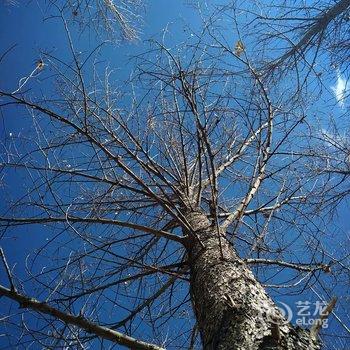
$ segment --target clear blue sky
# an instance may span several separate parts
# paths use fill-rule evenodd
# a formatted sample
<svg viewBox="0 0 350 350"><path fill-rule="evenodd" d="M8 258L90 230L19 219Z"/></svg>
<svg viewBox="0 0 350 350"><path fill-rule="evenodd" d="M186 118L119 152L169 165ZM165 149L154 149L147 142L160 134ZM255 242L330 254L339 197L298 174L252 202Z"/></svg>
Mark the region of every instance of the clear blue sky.
<svg viewBox="0 0 350 350"><path fill-rule="evenodd" d="M17 90L20 79L27 76L33 71L42 51L49 52L53 55L65 59L69 54L67 47L67 42L61 22L57 19L48 19L43 22L43 15L38 9L37 2L31 1L28 5L12 6L6 6L1 1L0 8L0 56L8 49L15 45L11 51L5 56L0 64L0 88L9 91ZM148 45L145 40L151 37L159 39L163 34L164 27L169 26L168 41L169 45L181 42L181 40L191 34L188 30L184 31L182 23L190 23L192 27L196 28L200 22L197 14L188 6L184 5L182 1L175 0L149 1L144 14L144 21L140 42L134 44L130 43L122 43L118 45L107 46L101 53L101 59L105 59L110 62L111 68L116 69L118 77L121 81L127 78L132 68L129 57L147 49ZM19 275L24 271L25 256L34 248L39 246L48 239L44 229L34 226L29 228L20 228L13 234L14 238L4 240L1 244L4 248L8 255L10 264L18 263L16 270ZM24 135L30 129L30 121L24 118L19 111L13 110L1 116L0 125L1 141L10 144L12 138L16 138L19 134ZM329 229L338 232L333 239L323 242L330 245L342 239L343 235L350 232L349 208L344 204L339 209L339 215L335 217L333 224ZM44 69L41 73L27 83L25 88L43 91L50 91L51 87L49 78L52 73L49 69ZM6 180L7 189L4 193L5 202L7 198L5 193L10 187L14 194L17 188L25 187L21 177L14 171ZM96 46L96 41L85 35L76 42L76 49L87 54ZM327 77L326 82L329 91L324 93L323 98L328 104L333 98L330 87L336 83L336 71L333 77ZM329 112L337 118L344 113L334 99L332 108ZM331 333L337 332L339 326L333 319ZM280 299L290 303L294 300L299 300L299 296L285 300L286 298ZM6 203L0 203L0 213L6 208ZM1 275L0 282L5 284L7 280ZM339 313L344 314L347 310L339 310ZM33 230L35 230L35 240L33 240ZM233 44L237 38L232 38Z"/></svg>

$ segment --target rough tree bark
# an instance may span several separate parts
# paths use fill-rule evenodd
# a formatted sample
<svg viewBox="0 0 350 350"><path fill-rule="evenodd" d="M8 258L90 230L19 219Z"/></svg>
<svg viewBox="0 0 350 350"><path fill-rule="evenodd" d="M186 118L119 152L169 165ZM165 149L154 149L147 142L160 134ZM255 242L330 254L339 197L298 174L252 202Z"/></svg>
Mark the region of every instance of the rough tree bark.
<svg viewBox="0 0 350 350"><path fill-rule="evenodd" d="M318 342L310 336L309 331L293 326L287 322L272 300L247 266L238 256L223 234L219 237L217 230L202 212L192 212L186 216L194 231L187 249L189 258L191 279L191 296L199 330L201 334L204 350L214 349L259 350L275 349L292 350L315 350L320 348Z"/></svg>

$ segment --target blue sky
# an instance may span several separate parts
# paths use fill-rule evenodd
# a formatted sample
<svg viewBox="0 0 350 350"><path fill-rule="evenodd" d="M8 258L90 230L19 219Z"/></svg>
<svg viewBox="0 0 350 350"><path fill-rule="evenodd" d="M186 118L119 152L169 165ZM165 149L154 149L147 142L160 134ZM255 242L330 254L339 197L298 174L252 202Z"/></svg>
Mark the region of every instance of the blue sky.
<svg viewBox="0 0 350 350"><path fill-rule="evenodd" d="M57 19L53 18L43 21L43 15L38 9L36 2L32 1L27 5L15 6L5 6L3 1L0 6L0 54L15 45L11 51L4 57L0 65L0 86L2 90L15 91L21 79L29 76L34 71L43 50L57 57L70 61L66 37L64 33L62 23ZM132 69L132 62L130 56L147 50L149 45L146 39L153 38L160 39L164 34L164 28L168 27L166 34L169 46L180 43L184 39L191 35L191 30L183 28L182 23L190 23L192 27L198 28L200 21L197 14L188 6L177 0L168 0L164 1L150 1L143 15L144 21L140 42L134 43L121 43L117 45L107 45L101 51L99 57L102 61L109 60L111 68L115 69L116 75L120 81L127 79ZM13 238L4 240L2 245L9 256L10 265L17 263L16 271L20 276L24 271L25 256L34 248L43 244L48 238L44 228L37 226L17 229L13 234ZM340 118L347 110L347 102L343 93L347 88L347 79L346 74L335 69L325 80L325 91L322 96L325 106L333 106L325 113L333 113L335 118ZM13 140L32 132L30 119L23 118L22 111L14 109L1 116L1 140L10 146ZM343 204L333 222L327 229L337 232L332 239L325 240L324 244L340 243L345 233L349 233L350 225L348 218L348 206ZM49 66L42 70L38 70L26 84L24 88L46 93L52 89L50 78L54 72ZM7 190L24 192L27 184L18 172L12 172L6 179L6 190L4 194L5 201ZM82 36L75 36L75 48L86 56L96 47L96 41L86 33ZM282 301L292 303L298 300L299 296L291 298L282 297ZM339 325L332 319L332 333L339 331ZM232 45L238 39L235 33L232 38ZM1 203L0 208L2 212L6 203ZM319 109L320 105L314 107L316 113ZM343 315L347 310L338 310ZM6 283L1 275L1 282Z"/></svg>
<svg viewBox="0 0 350 350"><path fill-rule="evenodd" d="M43 70L35 70L37 63L42 57L41 52L45 52L71 63L71 58L62 24L58 19L50 19L43 22L43 15L39 10L36 2L31 1L26 6L6 6L1 1L0 8L0 53L5 52L8 48L14 47L4 58L0 65L0 86L2 90L16 91L21 83L34 71L33 77L28 80L23 88L46 94L52 90L52 82L50 78L54 72L46 65ZM135 43L123 42L103 48L100 57L103 64L110 60L109 66L115 70L117 78L121 82L128 78L133 66L129 57L149 49L149 44L145 39L154 38L159 39L164 34L163 30L167 25L169 29L169 41L178 40L189 34L181 28L177 29L176 21L190 21L194 26L198 18L188 7L175 0L168 1L150 2L145 11L140 13L143 17L142 33L139 41ZM26 268L28 253L33 257L33 251L49 242L58 231L48 233L47 228L37 225L27 227L18 227L0 242L7 255L10 266L14 265L17 277L27 279ZM2 142L6 144L8 151L15 143L21 149L19 139L25 138L33 133L31 120L24 115L23 111L11 109L1 116L0 133ZM6 185L2 189L2 197L4 201L0 203L0 210L2 214L12 198L25 193L30 184L21 171L12 170L4 176L3 181ZM87 56L95 47L96 42L86 32L82 37L75 36L75 48ZM0 337L0 348L4 349L7 344L6 337ZM15 339L20 333L14 327L10 331ZM1 271L0 280L3 285L7 284L5 276ZM142 326L137 328L139 333L146 333ZM2 307L11 305L2 299ZM27 287L27 292L35 294L31 287ZM38 268L45 264L42 259L38 264ZM181 328L176 328L175 332L181 332ZM36 295L40 299L45 295ZM140 338L147 339L146 334ZM108 315L109 309L104 312ZM119 317L123 312L121 308ZM12 193L13 197L7 194Z"/></svg>
<svg viewBox="0 0 350 350"><path fill-rule="evenodd" d="M67 41L62 22L56 18L42 20L45 7L40 11L35 1L31 1L27 4L11 6L0 4L0 51L1 55L9 49L12 48L5 56L0 65L0 87L5 91L15 91L24 80L34 71L33 77L28 80L23 88L46 93L53 89L51 80L53 71L46 67L42 70L35 70L38 61L43 57L41 52L47 52L69 63L72 58L68 49ZM197 14L189 7L176 0L169 1L151 1L140 14L143 16L140 40L134 43L122 42L115 45L106 45L99 56L104 64L108 65L116 72L116 76L121 83L128 78L133 68L133 61L129 58L149 49L148 39L153 38L159 40L164 36L164 28L169 28L165 33L169 39L169 45L176 43L187 37L190 33L182 27L182 23L191 23L195 28L200 22ZM23 111L15 110L6 110L6 114L1 117L0 132L1 138L10 145L12 141L25 136L32 131L31 126L31 120L22 115ZM96 46L97 41L93 34L86 33L82 36L77 35L75 45L76 51L81 52L87 56ZM21 246L27 253L40 242L32 240L27 229L23 229L26 234L15 234L25 239L18 240L16 244ZM20 183L23 191L26 185L20 175L15 171L6 179L8 188L15 189ZM45 240L45 233L39 231L39 237ZM8 248L12 250L15 246L11 243ZM14 261L17 255L13 255Z"/></svg>

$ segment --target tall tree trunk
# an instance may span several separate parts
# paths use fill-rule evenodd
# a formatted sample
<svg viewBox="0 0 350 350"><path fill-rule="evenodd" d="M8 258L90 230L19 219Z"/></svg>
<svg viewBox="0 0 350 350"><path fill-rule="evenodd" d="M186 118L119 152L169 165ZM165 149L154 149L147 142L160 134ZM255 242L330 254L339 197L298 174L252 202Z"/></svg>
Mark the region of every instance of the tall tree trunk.
<svg viewBox="0 0 350 350"><path fill-rule="evenodd" d="M195 232L188 248L191 278L191 296L194 309L203 344L203 349L207 350L211 349L260 350L274 349L299 350L315 350L320 348L318 343L311 338L308 331L291 325L285 321L281 313L247 266L237 255L232 246L222 235L220 241L216 228L211 226L206 216L198 212L188 214L187 218Z"/></svg>

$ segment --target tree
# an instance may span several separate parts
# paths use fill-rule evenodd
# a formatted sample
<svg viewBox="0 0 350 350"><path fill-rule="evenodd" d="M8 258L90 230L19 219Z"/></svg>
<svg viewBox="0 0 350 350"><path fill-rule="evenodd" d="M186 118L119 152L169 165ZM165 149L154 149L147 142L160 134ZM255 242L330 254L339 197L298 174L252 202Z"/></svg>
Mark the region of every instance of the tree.
<svg viewBox="0 0 350 350"><path fill-rule="evenodd" d="M131 41L139 40L140 17L138 14L142 6L142 2L138 0L80 0L76 1L66 0L49 0L38 4L38 8L45 14L46 20L52 17L52 12L57 12L67 20L77 25L80 32L91 30L101 37L107 35L111 39L120 38ZM19 6L18 0L6 0L7 5Z"/></svg>
<svg viewBox="0 0 350 350"><path fill-rule="evenodd" d="M315 95L309 91L317 60L305 68L309 48L313 56L312 46L349 7L347 1L340 1L321 16L299 20L312 24L302 29L299 42L291 48L280 47L276 32L251 51L258 41L243 31L253 29L245 23L238 23L239 11L246 11L256 23L267 23L269 19L237 5L219 6L211 16L204 15L203 27L177 48L169 48L165 40L151 42L149 51L137 57L129 91L123 87L113 87L113 71L102 69L90 54L83 56L75 51L69 23L61 9L59 15L65 25L71 56L71 63L43 51L41 66L55 73L55 90L42 93L26 91L28 79L15 92L1 91L1 107L5 115L9 109L29 115L32 120L31 136L3 144L4 154L1 164L5 176L17 176L13 169L27 174L23 181L26 194L13 191L13 197L0 219L4 238L20 226L26 226L30 235L41 226L47 239L26 264L27 277L15 276L5 250L0 253L8 285L0 285L0 294L21 306L20 315L12 313L12 303L3 323L18 337L8 341L9 346L26 346L28 342L44 348L107 348L119 344L133 349L194 348L199 346L199 335L203 349L320 349L321 322L334 310L336 298L328 297L326 311L311 329L296 327L287 320L269 294L276 290L288 294L309 291L346 275L348 268L343 262L341 252L334 258L323 245L327 238L321 225L328 198L334 194L333 178L325 177L324 158L314 154L321 146L307 115L311 108L304 103ZM294 8L296 12L309 11L314 15L318 8ZM238 39L233 43L230 37L233 23ZM277 41L276 52L264 43ZM262 27L256 38L269 34ZM275 9L282 23L289 21ZM172 329L167 340L166 326ZM288 9L287 2L283 2L282 10Z"/></svg>

